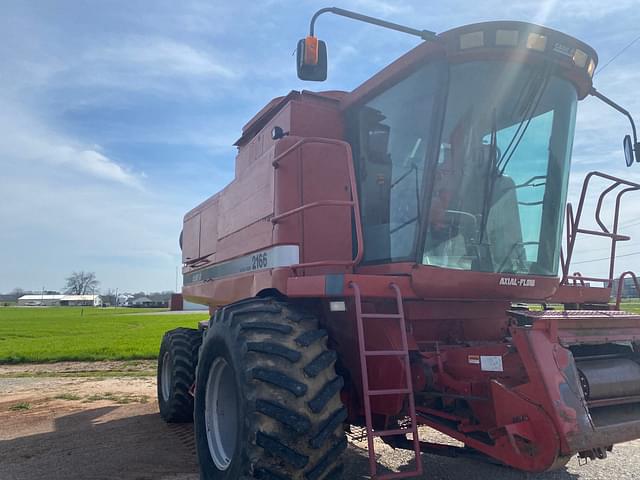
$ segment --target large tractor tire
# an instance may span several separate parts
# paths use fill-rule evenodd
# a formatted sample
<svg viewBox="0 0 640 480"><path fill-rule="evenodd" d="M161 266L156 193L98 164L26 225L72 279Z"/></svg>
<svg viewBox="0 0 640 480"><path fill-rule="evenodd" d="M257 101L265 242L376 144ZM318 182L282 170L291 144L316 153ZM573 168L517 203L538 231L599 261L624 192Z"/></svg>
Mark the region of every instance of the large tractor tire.
<svg viewBox="0 0 640 480"><path fill-rule="evenodd" d="M340 455L347 445L343 424L348 414L339 397L344 381L335 371L336 354L326 347L327 331L318 328L318 318L301 308L278 300L257 298L239 302L218 310L212 319L201 350L197 370L194 418L197 450L202 480L231 480L252 478L270 480L325 480L335 477L340 470Z"/></svg>
<svg viewBox="0 0 640 480"><path fill-rule="evenodd" d="M157 380L157 391L160 414L165 421L173 423L185 423L193 421L194 402L189 390L194 382L199 349L202 342L202 332L194 329L178 328L165 333L163 338L158 359Z"/></svg>

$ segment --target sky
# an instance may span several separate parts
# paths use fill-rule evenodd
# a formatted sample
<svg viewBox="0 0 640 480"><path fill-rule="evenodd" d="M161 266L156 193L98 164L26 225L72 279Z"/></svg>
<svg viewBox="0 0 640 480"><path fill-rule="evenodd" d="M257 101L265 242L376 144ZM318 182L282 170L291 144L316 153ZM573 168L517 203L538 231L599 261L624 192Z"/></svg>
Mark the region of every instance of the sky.
<svg viewBox="0 0 640 480"><path fill-rule="evenodd" d="M293 53L297 40L307 34L309 17L326 3L311 1L267 1L123 0L97 1L70 0L2 0L0 8L0 293L14 288L60 290L71 271L95 271L102 290L139 291L174 290L180 259L178 240L184 213L233 180L235 146L243 125L272 98L294 89L351 90L420 41L416 38L326 14L318 20L316 34L328 42L330 74L325 84L305 84L296 78ZM497 1L451 0L444 2L373 0L343 0L334 5L423 29L439 32L468 23L491 20L520 20L544 24L585 41L599 52L601 66L640 34L640 0ZM578 111L570 195L574 199L586 172L596 169L640 182L640 163L626 169L620 143L630 127L623 116L593 98L582 101ZM595 77L595 86L640 118L640 40ZM581 252L574 257L584 274L605 275L608 261L594 260L607 255L606 244L587 239L578 241ZM624 231L640 240L640 194L630 194L621 216ZM621 246L619 270L640 269L640 243L636 239Z"/></svg>

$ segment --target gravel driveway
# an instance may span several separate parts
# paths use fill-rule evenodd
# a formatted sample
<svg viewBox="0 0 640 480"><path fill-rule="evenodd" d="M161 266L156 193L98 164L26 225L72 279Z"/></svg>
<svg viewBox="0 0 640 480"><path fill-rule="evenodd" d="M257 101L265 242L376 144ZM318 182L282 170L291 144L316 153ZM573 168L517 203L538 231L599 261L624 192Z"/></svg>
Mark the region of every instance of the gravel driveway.
<svg viewBox="0 0 640 480"><path fill-rule="evenodd" d="M191 425L168 425L160 420L155 399L155 379L149 373L154 367L153 362L110 362L106 364L64 364L14 367L0 366L0 480L198 480ZM422 478L433 480L474 479L509 480L524 479L551 480L640 480L640 441L633 441L616 447L608 459L582 466L574 458L564 470L538 475L527 474L465 458L448 458L423 455L425 473ZM344 479L367 479L368 465L364 443L352 439L345 456ZM402 471L412 467L412 454L376 443L382 470ZM446 441L445 437L431 430L424 430L430 441ZM87 371L98 372L93 376L85 376Z"/></svg>

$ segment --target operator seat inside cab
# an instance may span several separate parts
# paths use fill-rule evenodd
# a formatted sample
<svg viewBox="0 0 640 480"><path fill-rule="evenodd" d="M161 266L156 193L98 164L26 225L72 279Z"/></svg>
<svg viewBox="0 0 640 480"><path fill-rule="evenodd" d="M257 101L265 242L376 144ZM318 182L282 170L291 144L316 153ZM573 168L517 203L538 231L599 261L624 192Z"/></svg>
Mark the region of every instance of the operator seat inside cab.
<svg viewBox="0 0 640 480"><path fill-rule="evenodd" d="M515 182L510 177L499 173L489 145L480 143L474 148L467 141L454 144L445 144L436 170L434 192L425 251L425 262L432 265L469 270L492 271L511 271L516 267L523 268L522 230ZM463 161L462 155L470 155L473 162ZM483 222L485 213L488 218ZM484 205L489 195L488 204Z"/></svg>

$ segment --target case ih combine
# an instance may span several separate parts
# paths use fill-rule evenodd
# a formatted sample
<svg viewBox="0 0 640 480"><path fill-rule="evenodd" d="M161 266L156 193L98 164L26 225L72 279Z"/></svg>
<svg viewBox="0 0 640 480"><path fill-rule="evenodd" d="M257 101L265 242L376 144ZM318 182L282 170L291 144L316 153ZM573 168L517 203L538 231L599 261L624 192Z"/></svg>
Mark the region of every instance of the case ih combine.
<svg viewBox="0 0 640 480"><path fill-rule="evenodd" d="M591 84L598 58L590 46L557 31L521 22L492 22L466 26L435 35L334 8L320 10L312 19L310 35L298 43L298 75L304 80L324 80L327 71L326 46L313 35L318 14L329 12L422 37L425 41L351 92L293 92L272 101L245 126L238 142L235 181L186 215L182 235L184 298L210 306L213 318L196 329L178 329L165 334L159 359L159 400L162 417L169 422L193 420L202 479L327 479L339 472L341 452L346 448L345 425L365 426L372 476L378 479L408 477L423 473L420 451L453 455L472 452L529 473L562 467L573 454L588 459L604 458L616 443L640 438L640 317L610 305L617 242L630 239L618 232L620 198L640 185L599 172L587 175L577 209L565 204L577 103L592 94L630 118L634 134L623 141L628 166L640 157L633 121L627 111L596 91ZM572 273L571 260L577 236L599 236L611 241L611 261L608 278L598 279ZM402 473L379 473L374 450L376 437L394 447L415 450L415 464ZM417 427L427 425L465 443L459 451L422 441ZM595 228L581 226L588 202L596 199ZM593 179L609 182L602 194L592 196ZM610 197L613 220L601 218Z"/></svg>

